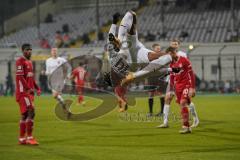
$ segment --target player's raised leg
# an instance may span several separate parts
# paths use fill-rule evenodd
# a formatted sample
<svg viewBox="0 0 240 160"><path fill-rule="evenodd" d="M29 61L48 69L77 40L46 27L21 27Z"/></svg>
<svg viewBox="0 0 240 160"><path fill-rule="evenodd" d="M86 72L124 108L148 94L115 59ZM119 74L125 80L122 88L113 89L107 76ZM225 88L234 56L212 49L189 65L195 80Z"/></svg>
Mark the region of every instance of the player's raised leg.
<svg viewBox="0 0 240 160"><path fill-rule="evenodd" d="M117 31L117 24L120 18L120 14L118 13L116 13L113 15L112 24L109 31L109 35L108 42L112 43L114 46L114 50L117 52L119 52L121 44L119 40L119 39L116 38L117 34L116 35Z"/></svg>
<svg viewBox="0 0 240 160"><path fill-rule="evenodd" d="M157 71L164 67L165 65L169 64L172 60L171 56L169 55L164 55L160 57L159 58L152 61L144 68L142 70L132 73L130 73L122 80L121 85L125 85L135 80L136 79L143 77L155 71ZM165 73L173 71L174 72L180 72L177 70L175 70L168 68L164 69L162 69L161 72L167 72Z"/></svg>

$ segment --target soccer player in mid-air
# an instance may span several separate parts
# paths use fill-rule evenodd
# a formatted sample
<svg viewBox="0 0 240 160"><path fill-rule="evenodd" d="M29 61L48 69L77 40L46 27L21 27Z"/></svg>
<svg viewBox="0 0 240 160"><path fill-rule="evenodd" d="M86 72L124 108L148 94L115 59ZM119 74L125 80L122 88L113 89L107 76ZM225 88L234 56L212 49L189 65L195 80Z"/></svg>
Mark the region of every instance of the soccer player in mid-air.
<svg viewBox="0 0 240 160"><path fill-rule="evenodd" d="M119 75L113 71L113 68L111 68L111 78L112 84L114 88L114 92L117 98L119 110L119 112L123 112L127 110L128 109L128 105L126 96L127 90L127 86L121 86L120 83L119 79L120 79ZM119 13L115 13L113 16L112 24L109 31L109 34L115 37L116 35L117 37L117 23L118 23L120 19L120 15ZM125 51L120 53L120 55L124 60L125 61L131 62L131 59L129 55L129 50L126 49ZM110 53L112 52L108 50L108 53ZM115 54L119 54L117 53L112 53Z"/></svg>
<svg viewBox="0 0 240 160"><path fill-rule="evenodd" d="M171 64L170 65L171 68L181 68L180 72L178 73L171 73L170 76L170 88L174 88L176 96L176 100L178 104L179 104L181 108L182 124L182 130L178 131L182 134L191 133L191 129L189 123L189 115L188 106L191 102L191 98L195 96L195 76L192 69L191 63L187 58L180 56L177 55L177 49L173 47L169 47L166 51L167 53L171 55L173 60Z"/></svg>
<svg viewBox="0 0 240 160"><path fill-rule="evenodd" d="M75 84L75 86L78 96L78 105L85 105L84 97L83 95L83 91L85 83L85 82L87 79L87 72L84 68L83 66L83 62L79 62L79 66L74 69L71 74L70 79L74 80Z"/></svg>
<svg viewBox="0 0 240 160"><path fill-rule="evenodd" d="M168 128L169 126L168 121L170 106L170 104L174 96L174 91L171 91L170 88L170 82L168 82L168 86L166 92L164 108L164 116L163 123L160 125L156 127L161 128ZM192 123L191 127L197 127L199 123L199 119L195 107L194 103L191 100L191 102L188 107L189 107L190 112L193 117L193 125ZM170 46L176 49L177 51L177 55L183 57L187 58L187 54L184 52L179 50L180 45L180 41L178 39L174 39L170 41Z"/></svg>
<svg viewBox="0 0 240 160"><path fill-rule="evenodd" d="M36 90L38 97L41 93L41 91L36 82L34 78L33 67L31 60L30 60L32 52L32 49L30 44L23 44L22 47L23 56L22 56L16 60L16 100L18 103L20 107L21 116L20 125L19 123L20 129L19 144L21 144L38 145L38 144L37 140L33 137L32 133L33 131L34 121L35 111L33 102L34 100L34 90Z"/></svg>
<svg viewBox="0 0 240 160"><path fill-rule="evenodd" d="M121 21L120 26L118 32L118 37L115 36L117 36L116 31L117 33L117 24L119 17L118 13L113 16L113 23L111 26L109 33L109 40L114 46L114 50L109 50L110 54L117 55L118 55L124 58L119 58L119 60L121 60L126 61L134 63L150 63L154 64L157 63L162 67L166 64L170 63L171 61L171 56L169 55L165 55L165 53L160 51L153 51L148 49L138 40L138 36L136 27L137 23L136 13L132 11L128 11L124 16ZM116 94L119 98L119 103L120 101L123 106L127 106L126 100L125 100L124 96L126 92L126 88L121 81L122 77L121 76L121 75L115 80L113 75L115 75L114 71L111 75L112 75L111 79L115 82L116 80L117 85L115 91ZM126 78L122 80L125 82L130 81L135 78L142 75L142 73L136 73L138 74L132 76L132 74L126 76ZM125 63L119 63L119 61L116 61L116 64L120 64L121 68L125 68L123 64ZM119 69L118 66L112 65L113 71L115 67L118 73ZM131 43L128 47L128 45L127 41ZM119 79L120 81L118 84ZM122 108L124 107L119 107Z"/></svg>
<svg viewBox="0 0 240 160"><path fill-rule="evenodd" d="M114 46L114 50L120 55L125 55L126 58L126 50L129 50L130 55L132 63L150 63L144 69L133 73L129 72L122 81L121 84L122 86L125 85L138 78L148 74L156 70L158 70L167 64L169 64L172 60L171 56L162 52L157 52L147 49L138 39L137 28L136 30L137 20L136 13L132 11L128 11L124 16L121 21L118 33L118 37L111 33L109 35L109 40ZM115 29L111 29L117 27L112 25L110 30L110 31ZM173 70L174 72L177 70Z"/></svg>
<svg viewBox="0 0 240 160"><path fill-rule="evenodd" d="M58 49L56 48L52 48L51 51L51 57L46 60L46 73L49 77L49 82L52 92L53 97L59 102L62 107L63 107L64 111L68 112L65 105L64 100L61 95L62 95L62 91L64 86L64 78L66 73L64 73L63 68L63 67L61 68L62 65L67 63L67 62L64 58L60 57L58 57Z"/></svg>

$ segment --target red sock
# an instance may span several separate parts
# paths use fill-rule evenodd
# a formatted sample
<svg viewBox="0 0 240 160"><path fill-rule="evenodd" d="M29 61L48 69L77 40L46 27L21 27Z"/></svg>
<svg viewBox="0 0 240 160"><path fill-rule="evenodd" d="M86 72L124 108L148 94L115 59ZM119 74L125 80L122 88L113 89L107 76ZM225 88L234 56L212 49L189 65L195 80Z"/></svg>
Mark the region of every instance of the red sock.
<svg viewBox="0 0 240 160"><path fill-rule="evenodd" d="M119 109L120 108L122 108L122 104L121 100L118 100Z"/></svg>
<svg viewBox="0 0 240 160"><path fill-rule="evenodd" d="M83 100L83 95L79 95L78 100L78 101L80 104Z"/></svg>
<svg viewBox="0 0 240 160"><path fill-rule="evenodd" d="M189 112L187 107L182 107L181 113L182 117L183 125L189 127Z"/></svg>
<svg viewBox="0 0 240 160"><path fill-rule="evenodd" d="M34 123L32 119L27 119L26 125L27 131L27 135L28 137L32 137L33 125Z"/></svg>
<svg viewBox="0 0 240 160"><path fill-rule="evenodd" d="M24 138L25 137L26 129L26 122L22 120L21 119L19 123L20 131L20 138Z"/></svg>

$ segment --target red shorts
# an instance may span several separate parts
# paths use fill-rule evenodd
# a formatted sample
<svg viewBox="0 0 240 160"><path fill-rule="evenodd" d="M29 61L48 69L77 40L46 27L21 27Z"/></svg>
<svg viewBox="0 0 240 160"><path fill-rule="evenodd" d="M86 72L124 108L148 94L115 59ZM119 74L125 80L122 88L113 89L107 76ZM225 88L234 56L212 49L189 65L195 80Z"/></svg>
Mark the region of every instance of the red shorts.
<svg viewBox="0 0 240 160"><path fill-rule="evenodd" d="M28 95L19 97L18 103L19 105L21 114L22 114L29 110L30 109L34 109L33 103L32 102L32 98L31 100L30 96L26 96Z"/></svg>
<svg viewBox="0 0 240 160"><path fill-rule="evenodd" d="M189 94L189 87L186 87L186 88L175 90L176 97L176 101L179 105L182 100L187 100L188 103L192 102L191 101L191 99L188 94Z"/></svg>
<svg viewBox="0 0 240 160"><path fill-rule="evenodd" d="M78 93L82 93L83 91L84 85L84 81L80 81L76 83L76 90Z"/></svg>
<svg viewBox="0 0 240 160"><path fill-rule="evenodd" d="M126 102L126 98L125 95L127 91L127 88L125 87L120 86L116 86L114 92L115 90L115 94Z"/></svg>

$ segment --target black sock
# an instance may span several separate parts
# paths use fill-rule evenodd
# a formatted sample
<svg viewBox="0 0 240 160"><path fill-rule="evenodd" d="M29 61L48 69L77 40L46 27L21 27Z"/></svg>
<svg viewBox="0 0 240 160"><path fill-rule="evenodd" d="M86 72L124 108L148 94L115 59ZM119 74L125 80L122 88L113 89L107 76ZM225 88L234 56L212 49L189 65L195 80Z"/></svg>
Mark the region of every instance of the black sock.
<svg viewBox="0 0 240 160"><path fill-rule="evenodd" d="M149 113L153 113L153 98L151 96L148 100L149 108Z"/></svg>
<svg viewBox="0 0 240 160"><path fill-rule="evenodd" d="M165 98L164 97L160 97L161 106L161 110L160 113L163 113L165 101Z"/></svg>

